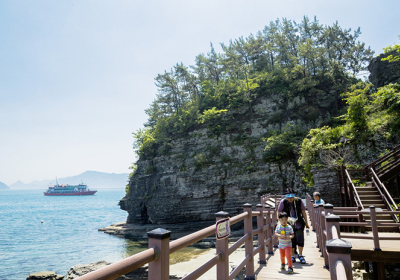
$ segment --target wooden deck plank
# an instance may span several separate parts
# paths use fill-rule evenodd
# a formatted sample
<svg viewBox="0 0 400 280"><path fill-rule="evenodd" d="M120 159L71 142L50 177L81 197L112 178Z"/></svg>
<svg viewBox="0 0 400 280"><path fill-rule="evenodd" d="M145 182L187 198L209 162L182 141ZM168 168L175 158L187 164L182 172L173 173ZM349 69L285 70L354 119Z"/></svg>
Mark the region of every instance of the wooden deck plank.
<svg viewBox="0 0 400 280"><path fill-rule="evenodd" d="M305 246L303 251L307 264L300 264L298 258L296 260L297 262L293 264L294 274L287 274L287 271L280 271L280 258L279 249L274 248L274 255L267 257L267 264L263 265L257 264L256 269L257 280L270 279L291 279L295 278L310 279L330 279L330 272L324 268L324 259L320 257L320 253L318 248L316 248L316 234L310 230L310 236L305 236ZM287 264L286 267L287 270Z"/></svg>
<svg viewBox="0 0 400 280"><path fill-rule="evenodd" d="M375 262L379 261L384 262L398 262L400 258L400 240L380 240L379 242L381 251L374 251L374 245L373 240L365 239L361 239L358 237L368 236L372 236L372 232L364 233L343 233L344 237L342 239L346 240L352 243L352 247L351 256L352 260L363 261ZM400 233L388 233L380 232L378 237L400 237ZM348 236L354 237L350 239Z"/></svg>

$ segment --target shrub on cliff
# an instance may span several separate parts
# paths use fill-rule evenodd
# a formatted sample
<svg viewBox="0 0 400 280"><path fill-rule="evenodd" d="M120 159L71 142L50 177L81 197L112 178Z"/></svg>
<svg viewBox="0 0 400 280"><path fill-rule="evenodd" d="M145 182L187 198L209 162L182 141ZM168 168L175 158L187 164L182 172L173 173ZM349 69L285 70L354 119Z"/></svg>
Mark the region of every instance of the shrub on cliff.
<svg viewBox="0 0 400 280"><path fill-rule="evenodd" d="M348 156L346 159L346 146L348 151L352 144L365 143L374 139L374 135L380 135L385 139L394 143L399 142L400 138L400 85L396 84L391 84L375 89L371 83L359 83L350 87L348 92L343 94L345 100L348 105L346 113L341 118L346 122L335 127L324 126L326 127L312 129L302 143L300 147L300 156L298 162L305 169L306 175L304 179L311 187L313 183L311 169L312 166L317 166L322 164L326 166L333 167L341 165L351 165L355 163ZM329 161L325 160L330 153Z"/></svg>
<svg viewBox="0 0 400 280"><path fill-rule="evenodd" d="M344 105L339 93L357 81L353 76L365 68L365 64L371 59L373 52L357 39L361 33L359 28L353 32L349 29L342 29L337 22L330 26L322 26L315 17L312 22L305 16L300 23L285 19L273 21L261 31L246 38L241 37L221 45L223 53L217 53L211 44L211 52L199 54L195 60L195 65L187 67L182 64L177 64L155 78L158 91L157 97L146 112L150 117L144 128L134 133L135 142L134 147L141 158L151 158L166 151L167 144L173 139L181 137L188 137L188 132L200 127L207 127L213 136L217 137L223 133L237 133L243 135L237 120L233 117L235 108L247 108L245 114L250 120L253 116L253 106L260 96L277 96L283 101L279 105L279 112L269 117L273 121L284 125L292 119L301 119L306 122L313 122L317 116L323 115L336 116ZM268 161L293 159L296 149L306 134L305 130L298 130L294 133L282 129L269 135L266 153ZM287 104L299 97L306 101L306 106L288 109ZM320 98L324 100L325 104L319 103Z"/></svg>

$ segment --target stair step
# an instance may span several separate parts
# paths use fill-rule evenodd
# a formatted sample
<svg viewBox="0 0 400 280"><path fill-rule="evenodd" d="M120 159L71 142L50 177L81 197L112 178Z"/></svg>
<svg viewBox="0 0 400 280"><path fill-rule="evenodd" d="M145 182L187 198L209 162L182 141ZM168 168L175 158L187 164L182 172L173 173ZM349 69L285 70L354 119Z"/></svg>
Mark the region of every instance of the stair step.
<svg viewBox="0 0 400 280"><path fill-rule="evenodd" d="M358 192L361 191L376 191L376 188L374 187L355 187L355 188Z"/></svg>
<svg viewBox="0 0 400 280"><path fill-rule="evenodd" d="M364 195L379 195L379 193L376 189L375 191L357 191L359 195L359 196Z"/></svg>
<svg viewBox="0 0 400 280"><path fill-rule="evenodd" d="M367 206L369 209L369 206L375 206L375 208L386 208L386 205L381 202L380 204L374 203L362 203L365 209Z"/></svg>
<svg viewBox="0 0 400 280"><path fill-rule="evenodd" d="M395 223L395 221L394 220L390 220L381 219L377 220L378 223L382 222L383 223ZM370 219L366 220L368 219L365 219L366 222L370 222L371 220Z"/></svg>
<svg viewBox="0 0 400 280"><path fill-rule="evenodd" d="M377 215L377 218L380 220L393 220L393 219L392 215L388 214L384 214L386 215ZM370 215L363 215L364 219L370 220Z"/></svg>
<svg viewBox="0 0 400 280"><path fill-rule="evenodd" d="M382 199L381 195L377 194L369 194L365 195L363 194L359 194L360 199L361 198L372 199Z"/></svg>
<svg viewBox="0 0 400 280"><path fill-rule="evenodd" d="M369 187L373 187L373 183L369 181L370 182L366 182L366 186Z"/></svg>
<svg viewBox="0 0 400 280"><path fill-rule="evenodd" d="M382 199L361 199L363 205L365 204L369 204L373 205L374 204L381 204L383 203Z"/></svg>
<svg viewBox="0 0 400 280"><path fill-rule="evenodd" d="M378 232L394 232L398 233L399 231L398 227L387 227L381 228L383 227L379 228L378 227ZM367 231L370 231L371 233L372 229L371 227L365 227L366 232Z"/></svg>

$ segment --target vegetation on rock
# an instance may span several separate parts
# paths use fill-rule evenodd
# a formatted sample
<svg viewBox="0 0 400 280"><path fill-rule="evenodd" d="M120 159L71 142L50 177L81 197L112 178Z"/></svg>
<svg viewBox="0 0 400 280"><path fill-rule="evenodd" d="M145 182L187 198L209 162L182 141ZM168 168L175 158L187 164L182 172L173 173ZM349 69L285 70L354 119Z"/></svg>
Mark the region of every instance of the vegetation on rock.
<svg viewBox="0 0 400 280"><path fill-rule="evenodd" d="M391 84L375 89L372 84L364 82L360 82L351 86L348 91L342 94L347 104L347 111L344 115L339 117L346 123L332 127L327 126L311 129L307 136L302 142L300 151L299 164L305 168L307 174L305 180L312 186L313 184L310 172L311 166L318 166L318 164L323 164L328 166L349 165L355 164L352 160L346 159L346 152L357 144L373 141L378 137L382 138L394 143L398 143L400 139L400 84Z"/></svg>
<svg viewBox="0 0 400 280"><path fill-rule="evenodd" d="M342 29L337 22L331 26L322 26L315 17L312 22L305 16L301 23L285 19L273 21L261 31L246 38L231 40L228 45L221 44L223 52L218 54L211 43L210 53L197 55L194 65L187 67L182 64L176 64L170 71L166 71L155 78L158 89L158 95L146 112L150 116L144 128L133 133L135 141L134 147L140 157L144 159L153 157L161 152L167 152L170 141L179 137L188 137L188 132L200 127L208 127L214 136L229 133L237 130L237 124L232 123L232 116L226 113L236 108L246 106L248 118L252 117L252 107L260 96L279 96L283 101L279 112L270 116L270 122L282 123L300 118L312 123L319 116L327 112L335 117L343 105L339 94L357 80L353 76L365 68L365 64L371 59L373 52L357 39L361 33L359 28L353 32L349 29ZM266 155L269 161L278 161L293 157L293 152L307 132L304 128L283 126L279 131L275 131L265 138L267 142ZM307 107L298 105L289 110L287 106L290 101L296 103L296 98L306 99ZM318 104L318 99L327 99L326 105ZM293 142L286 142L289 137Z"/></svg>
<svg viewBox="0 0 400 280"><path fill-rule="evenodd" d="M384 52L385 54L389 54L388 56L382 59L382 61L387 61L391 62L398 61L400 60L400 43L393 45L389 45L388 47L384 48ZM399 37L400 39L400 34Z"/></svg>
<svg viewBox="0 0 400 280"><path fill-rule="evenodd" d="M313 181L311 170L313 166L348 163L349 144L359 143L378 133L389 140L397 139L400 125L399 110L400 98L398 84L391 84L375 90L373 85L356 78L358 73L366 68L374 53L359 40L360 30L342 29L337 22L330 26L322 26L315 17L313 21L305 17L300 23L285 19L273 21L256 35L232 40L227 44L221 44L222 53L217 53L212 44L210 52L199 54L195 60L195 65L187 66L180 63L155 78L158 91L157 97L146 111L149 117L144 128L134 132L134 147L140 159L150 161L143 174L152 174L158 170L150 163L154 157L170 154L173 141L180 138L186 139L197 136L189 132L205 128L209 137L221 142L224 135L230 135L233 144L243 146L247 153L247 172L256 171L254 139L250 139L248 128L242 126L244 120L249 121L257 117L254 108L263 97L277 102L275 108L266 115L268 124L275 125L275 129L268 129L262 138L265 142L263 162L282 163L286 161L297 162L305 171L304 181L312 187ZM230 162L226 154L217 149L210 148L185 157L192 157L195 171L202 169L212 162L212 156L219 155L223 164ZM398 50L398 45L391 46L387 51ZM188 168L183 161L180 171L184 171ZM395 55L390 61L397 60ZM134 166L132 175L137 171Z"/></svg>

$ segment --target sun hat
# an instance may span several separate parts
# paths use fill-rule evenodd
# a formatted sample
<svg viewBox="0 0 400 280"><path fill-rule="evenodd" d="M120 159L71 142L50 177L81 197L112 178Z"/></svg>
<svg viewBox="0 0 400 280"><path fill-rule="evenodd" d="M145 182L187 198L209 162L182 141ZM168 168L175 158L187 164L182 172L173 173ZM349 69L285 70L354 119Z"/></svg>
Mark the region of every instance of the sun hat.
<svg viewBox="0 0 400 280"><path fill-rule="evenodd" d="M285 196L285 198L291 198L295 197L295 193L293 189L291 188L287 188L284 194Z"/></svg>

